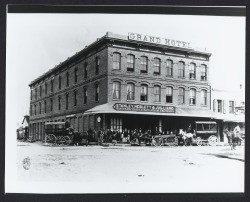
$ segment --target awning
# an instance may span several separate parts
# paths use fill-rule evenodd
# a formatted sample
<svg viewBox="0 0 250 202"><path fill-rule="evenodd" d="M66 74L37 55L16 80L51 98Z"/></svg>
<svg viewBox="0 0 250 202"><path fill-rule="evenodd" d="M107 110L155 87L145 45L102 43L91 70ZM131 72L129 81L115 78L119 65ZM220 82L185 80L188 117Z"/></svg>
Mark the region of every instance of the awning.
<svg viewBox="0 0 250 202"><path fill-rule="evenodd" d="M216 114L216 115L215 119L222 120L225 122L231 122L244 123L245 121L245 115L241 114Z"/></svg>
<svg viewBox="0 0 250 202"><path fill-rule="evenodd" d="M151 112L133 111L117 110L113 108L113 107L115 103L107 103L95 107L86 111L84 114L84 115L95 114L126 114L145 115L150 115L169 116L176 116L193 117L212 118L214 118L216 114L213 112L209 110L196 109L191 107L190 108L178 107L175 108L175 113L169 113L155 112Z"/></svg>

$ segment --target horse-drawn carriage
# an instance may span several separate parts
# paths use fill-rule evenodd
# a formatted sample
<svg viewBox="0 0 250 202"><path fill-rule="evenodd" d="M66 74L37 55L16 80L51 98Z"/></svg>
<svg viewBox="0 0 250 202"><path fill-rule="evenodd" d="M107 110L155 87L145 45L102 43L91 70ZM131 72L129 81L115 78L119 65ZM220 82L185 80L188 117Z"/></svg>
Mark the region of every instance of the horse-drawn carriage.
<svg viewBox="0 0 250 202"><path fill-rule="evenodd" d="M78 133L74 132L74 129L69 126L71 125L67 122L48 122L46 123L45 124L45 143L48 143L53 145L57 144L58 145L68 145L72 143L74 135L75 136L80 135L80 133Z"/></svg>

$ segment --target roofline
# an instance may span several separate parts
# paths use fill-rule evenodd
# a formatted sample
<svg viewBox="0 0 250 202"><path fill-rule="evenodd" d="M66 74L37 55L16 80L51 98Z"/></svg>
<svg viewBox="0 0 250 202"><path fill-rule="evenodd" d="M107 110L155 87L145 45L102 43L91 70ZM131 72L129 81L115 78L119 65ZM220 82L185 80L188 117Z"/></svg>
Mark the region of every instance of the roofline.
<svg viewBox="0 0 250 202"><path fill-rule="evenodd" d="M105 41L106 39L120 41L125 43L140 44L148 46L155 47L164 48L173 50L182 51L189 53L195 53L207 55L209 58L212 54L207 52L197 51L193 49L181 48L170 46L165 45L155 44L144 42L132 40L117 38L110 36L109 35L110 32L107 32L105 35L95 41L78 52L62 62L43 74L32 81L30 82L29 87L36 83L48 75L54 72L64 66L67 62L69 63L74 59L78 57L88 51L95 46ZM113 32L112 35L114 35Z"/></svg>

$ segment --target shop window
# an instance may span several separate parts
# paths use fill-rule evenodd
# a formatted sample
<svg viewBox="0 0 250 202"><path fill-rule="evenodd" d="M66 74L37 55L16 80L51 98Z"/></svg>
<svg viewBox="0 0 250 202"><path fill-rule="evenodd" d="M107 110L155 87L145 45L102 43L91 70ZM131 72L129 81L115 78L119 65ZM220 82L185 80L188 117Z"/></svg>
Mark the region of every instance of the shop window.
<svg viewBox="0 0 250 202"><path fill-rule="evenodd" d="M196 103L196 90L194 89L190 89L190 93L189 104L191 105L195 105Z"/></svg>
<svg viewBox="0 0 250 202"><path fill-rule="evenodd" d="M160 75L160 59L158 58L154 58L154 74Z"/></svg>
<svg viewBox="0 0 250 202"><path fill-rule="evenodd" d="M173 103L173 88L171 87L167 87L166 90L166 103Z"/></svg>
<svg viewBox="0 0 250 202"><path fill-rule="evenodd" d="M99 85L97 83L95 86L95 101L99 101Z"/></svg>
<svg viewBox="0 0 250 202"><path fill-rule="evenodd" d="M84 88L83 92L84 90L84 104L87 104L87 88Z"/></svg>
<svg viewBox="0 0 250 202"><path fill-rule="evenodd" d="M201 105L207 105L207 91L205 90L201 90Z"/></svg>
<svg viewBox="0 0 250 202"><path fill-rule="evenodd" d="M66 86L69 86L69 72L67 72L66 75Z"/></svg>
<svg viewBox="0 0 250 202"><path fill-rule="evenodd" d="M121 54L119 53L113 53L113 69L120 70L121 68Z"/></svg>
<svg viewBox="0 0 250 202"><path fill-rule="evenodd" d="M54 80L52 78L51 83L51 92L55 91L54 90Z"/></svg>
<svg viewBox="0 0 250 202"><path fill-rule="evenodd" d="M201 68L201 80L207 80L207 69L206 65L203 65L202 63Z"/></svg>
<svg viewBox="0 0 250 202"><path fill-rule="evenodd" d="M78 81L78 69L77 66L74 70L74 78L76 84Z"/></svg>
<svg viewBox="0 0 250 202"><path fill-rule="evenodd" d="M59 76L59 86L58 84L59 87L59 91L61 88L61 76Z"/></svg>
<svg viewBox="0 0 250 202"><path fill-rule="evenodd" d="M58 96L58 110L61 110L61 96Z"/></svg>
<svg viewBox="0 0 250 202"><path fill-rule="evenodd" d="M47 113L47 101L45 99L44 104L44 113Z"/></svg>
<svg viewBox="0 0 250 202"><path fill-rule="evenodd" d="M74 94L74 106L77 106L77 91L75 89Z"/></svg>
<svg viewBox="0 0 250 202"><path fill-rule="evenodd" d="M196 65L193 63L191 63L189 67L189 78L191 79L195 79L196 77Z"/></svg>
<svg viewBox="0 0 250 202"><path fill-rule="evenodd" d="M121 83L119 82L113 82L113 99L120 99L121 95Z"/></svg>
<svg viewBox="0 0 250 202"><path fill-rule="evenodd" d="M154 86L154 92L155 102L160 102L161 100L161 87L159 86Z"/></svg>
<svg viewBox="0 0 250 202"><path fill-rule="evenodd" d="M129 54L128 56L127 54L127 71L132 72L134 72L135 59L134 55Z"/></svg>
<svg viewBox="0 0 250 202"><path fill-rule="evenodd" d="M122 119L123 118L111 118L110 121L111 121L110 124L110 128L112 131L117 130L122 130L122 124L123 126Z"/></svg>
<svg viewBox="0 0 250 202"><path fill-rule="evenodd" d="M148 86L144 84L142 85L141 86L141 91L140 100L143 101L148 101Z"/></svg>
<svg viewBox="0 0 250 202"><path fill-rule="evenodd" d="M141 67L141 73L148 73L148 58L144 56L142 56L141 59L140 63Z"/></svg>
<svg viewBox="0 0 250 202"><path fill-rule="evenodd" d="M234 105L235 107L234 101L229 101L229 113L234 113Z"/></svg>
<svg viewBox="0 0 250 202"><path fill-rule="evenodd" d="M127 100L135 100L135 85L132 83L128 83L127 86Z"/></svg>
<svg viewBox="0 0 250 202"><path fill-rule="evenodd" d="M96 67L95 71L97 75L98 73L99 75L99 60L100 62L98 55L95 59Z"/></svg>
<svg viewBox="0 0 250 202"><path fill-rule="evenodd" d="M41 84L39 88L40 96L41 98L42 96L42 88Z"/></svg>
<svg viewBox="0 0 250 202"><path fill-rule="evenodd" d="M87 66L87 62L85 62L84 65L84 78L86 79L88 76Z"/></svg>
<svg viewBox="0 0 250 202"><path fill-rule="evenodd" d="M185 72L184 74L185 70L184 66L185 66L184 62L180 62L182 61L178 62L178 77L180 78L184 78L185 76Z"/></svg>
<svg viewBox="0 0 250 202"><path fill-rule="evenodd" d="M67 92L66 97L66 104L65 102L66 106L65 105L67 111L68 108L69 100L69 94Z"/></svg>
<svg viewBox="0 0 250 202"><path fill-rule="evenodd" d="M53 99L51 97L50 102L50 110L52 113L53 109Z"/></svg>
<svg viewBox="0 0 250 202"><path fill-rule="evenodd" d="M179 88L178 93L178 103L180 104L184 104L185 102L185 96L184 92L185 92L184 88Z"/></svg>
<svg viewBox="0 0 250 202"><path fill-rule="evenodd" d="M172 60L168 60L165 62L167 62L166 66L167 64L166 69L166 76L168 76L172 77L173 75L173 61Z"/></svg>

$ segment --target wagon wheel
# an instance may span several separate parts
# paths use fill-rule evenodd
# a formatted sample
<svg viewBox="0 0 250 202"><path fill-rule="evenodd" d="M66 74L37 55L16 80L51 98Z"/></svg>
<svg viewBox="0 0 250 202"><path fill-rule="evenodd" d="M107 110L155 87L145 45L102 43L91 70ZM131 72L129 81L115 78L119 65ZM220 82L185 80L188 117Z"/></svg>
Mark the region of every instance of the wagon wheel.
<svg viewBox="0 0 250 202"><path fill-rule="evenodd" d="M196 141L197 146L202 146L202 140L199 136L198 138L197 136Z"/></svg>
<svg viewBox="0 0 250 202"><path fill-rule="evenodd" d="M218 142L218 138L214 135L211 135L208 139L209 145L212 146L216 146L217 142Z"/></svg>
<svg viewBox="0 0 250 202"><path fill-rule="evenodd" d="M163 138L161 137L155 137L154 139L153 137L152 144L154 146L161 146L163 143Z"/></svg>
<svg viewBox="0 0 250 202"><path fill-rule="evenodd" d="M57 139L55 135L51 134L48 134L46 138L46 142L51 144L54 145L55 144Z"/></svg>
<svg viewBox="0 0 250 202"><path fill-rule="evenodd" d="M57 141L60 146L62 146L66 144L66 140L65 136L59 136L58 141Z"/></svg>
<svg viewBox="0 0 250 202"><path fill-rule="evenodd" d="M64 137L65 141L65 145L70 145L71 141L72 142L69 136L66 136Z"/></svg>

